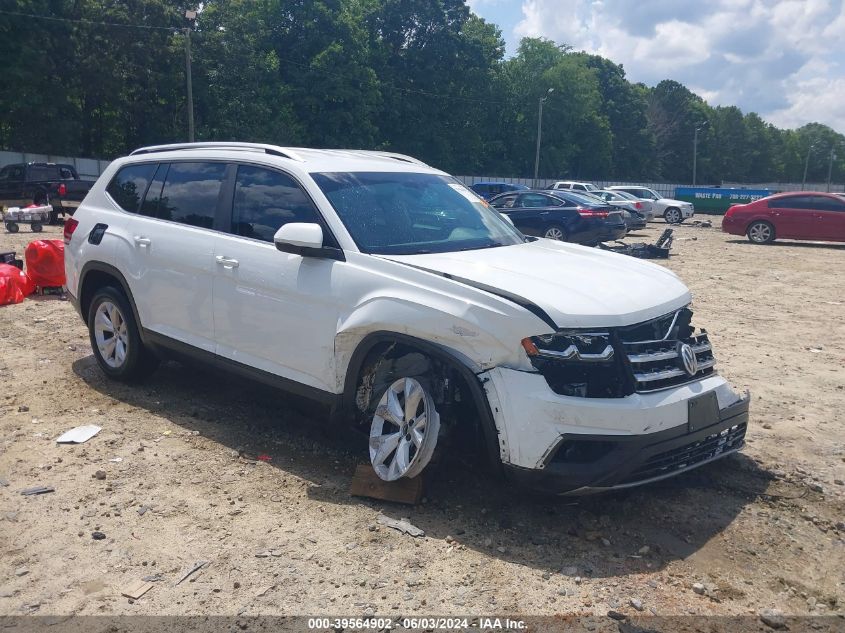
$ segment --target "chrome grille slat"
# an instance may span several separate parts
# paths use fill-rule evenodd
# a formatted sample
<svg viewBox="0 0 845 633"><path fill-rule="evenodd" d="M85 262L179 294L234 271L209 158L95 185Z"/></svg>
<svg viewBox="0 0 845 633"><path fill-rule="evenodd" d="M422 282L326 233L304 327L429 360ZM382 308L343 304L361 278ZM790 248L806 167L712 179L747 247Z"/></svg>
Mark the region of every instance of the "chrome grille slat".
<svg viewBox="0 0 845 633"><path fill-rule="evenodd" d="M634 382L636 391L642 393L657 391L695 381L713 373L716 361L712 353L712 347L705 331L680 339L665 338L658 340L626 340L622 343ZM683 344L689 345L697 362L697 369L692 375L685 369L679 354ZM673 324L669 329L670 334L681 310L673 315L666 315L654 321ZM638 328L642 331L642 327L638 325L630 329Z"/></svg>

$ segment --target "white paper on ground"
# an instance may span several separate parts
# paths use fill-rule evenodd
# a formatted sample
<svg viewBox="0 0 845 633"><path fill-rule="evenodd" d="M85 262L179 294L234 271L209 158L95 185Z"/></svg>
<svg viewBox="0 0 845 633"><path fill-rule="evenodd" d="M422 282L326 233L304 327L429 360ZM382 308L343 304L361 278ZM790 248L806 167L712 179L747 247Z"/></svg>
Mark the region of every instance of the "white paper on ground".
<svg viewBox="0 0 845 633"><path fill-rule="evenodd" d="M85 442L101 431L101 427L94 425L83 425L70 430L66 432L56 439L56 443L67 443L80 444Z"/></svg>

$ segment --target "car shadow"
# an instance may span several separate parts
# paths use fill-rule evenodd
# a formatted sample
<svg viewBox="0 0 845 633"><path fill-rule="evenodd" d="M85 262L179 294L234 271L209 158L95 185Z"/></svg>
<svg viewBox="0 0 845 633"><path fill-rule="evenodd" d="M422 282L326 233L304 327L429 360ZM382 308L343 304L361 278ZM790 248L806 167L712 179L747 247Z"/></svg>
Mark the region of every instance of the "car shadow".
<svg viewBox="0 0 845 633"><path fill-rule="evenodd" d="M764 247L769 248L783 247L804 248L816 248L836 250L845 250L845 243L820 242L816 241L787 241L777 240L772 243L762 245L756 244L744 239L732 239L725 242L732 244L739 244L756 248Z"/></svg>
<svg viewBox="0 0 845 633"><path fill-rule="evenodd" d="M325 432L333 427L315 422L328 415L271 388L212 370L166 363L145 383L132 386L107 380L91 355L73 362L73 371L93 390L162 418L238 453L249 463L261 452L269 456L268 465L308 481L307 496L319 503L367 507L395 518L407 517L431 539L454 539L453 546L473 549L492 557L555 573L598 578L653 572L695 553L727 528L749 503L764 495L776 484L772 475L742 453L671 479L630 490L588 497L558 497L529 493L495 478L475 459L457 459L456 455L437 463L425 480L425 502L413 507L350 495L348 490L356 465L366 460L366 441L343 433Z"/></svg>

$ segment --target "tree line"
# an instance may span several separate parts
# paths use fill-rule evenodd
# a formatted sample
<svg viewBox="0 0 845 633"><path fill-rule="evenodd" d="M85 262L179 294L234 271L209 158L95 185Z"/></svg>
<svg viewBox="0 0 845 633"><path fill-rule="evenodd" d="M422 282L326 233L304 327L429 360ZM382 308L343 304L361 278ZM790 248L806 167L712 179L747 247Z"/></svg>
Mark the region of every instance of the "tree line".
<svg viewBox="0 0 845 633"><path fill-rule="evenodd" d="M833 167L834 181L845 174L845 136L816 122L794 130L780 129L733 106L712 107L677 81L666 80L653 87L629 81L621 64L539 38L523 38L515 55L507 59L501 28L473 14L464 0L205 0L196 22L186 20L184 11L197 8L197 2L157 0L9 0L0 5L0 147L19 151L112 158L139 146L186 140L185 29L191 27L193 93L197 140L243 140L297 146L368 148L407 153L454 174L533 175L539 99L548 94L544 107L540 176L597 179L691 181L695 128L699 130L697 182L801 182L806 164L808 182L826 180L830 150L839 147Z"/></svg>

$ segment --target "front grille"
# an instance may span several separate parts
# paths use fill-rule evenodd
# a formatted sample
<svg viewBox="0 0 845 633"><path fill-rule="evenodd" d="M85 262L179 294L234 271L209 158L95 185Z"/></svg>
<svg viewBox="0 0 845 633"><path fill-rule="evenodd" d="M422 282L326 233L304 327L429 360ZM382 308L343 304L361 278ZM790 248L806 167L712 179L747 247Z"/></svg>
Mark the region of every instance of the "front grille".
<svg viewBox="0 0 845 633"><path fill-rule="evenodd" d="M620 336L637 392L641 393L655 391L697 380L713 373L716 362L706 331L702 330L697 334L691 325L692 311L686 308L654 320L621 329ZM691 358L684 359L685 352L694 356L694 362L689 362ZM683 348L689 346L688 351Z"/></svg>
<svg viewBox="0 0 845 633"><path fill-rule="evenodd" d="M698 441L667 451L655 455L648 459L644 464L628 475L622 483L633 483L647 480L671 474L678 471L684 470L712 459L726 452L737 450L743 446L747 426L744 422L708 436Z"/></svg>

